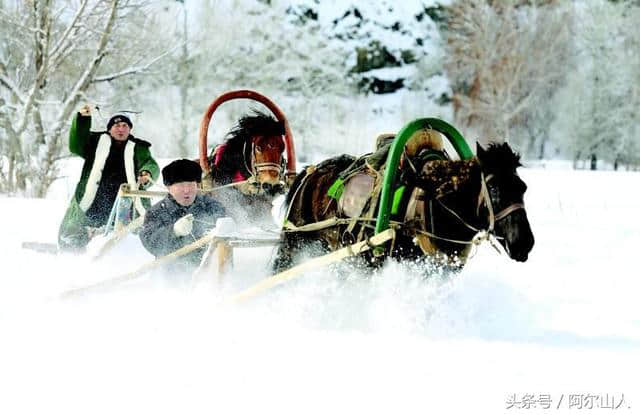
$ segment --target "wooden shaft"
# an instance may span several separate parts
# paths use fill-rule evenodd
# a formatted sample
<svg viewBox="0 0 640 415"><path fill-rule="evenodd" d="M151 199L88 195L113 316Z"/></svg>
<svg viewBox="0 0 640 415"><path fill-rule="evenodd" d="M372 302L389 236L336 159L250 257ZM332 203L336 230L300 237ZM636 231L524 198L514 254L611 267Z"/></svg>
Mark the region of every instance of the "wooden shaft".
<svg viewBox="0 0 640 415"><path fill-rule="evenodd" d="M143 225L144 221L144 216L140 216L125 226L125 227L115 232L104 244L98 251L92 259L92 261L98 260L114 247L115 247L120 240L129 233L133 231Z"/></svg>
<svg viewBox="0 0 640 415"><path fill-rule="evenodd" d="M136 190L132 190L127 187L122 190L122 197L140 197L145 198L164 197L169 193L166 191L156 191ZM218 186L208 189L199 189L197 193L204 194L215 193L215 192L223 189L232 187L239 186L247 182L246 180L239 182L235 182L230 184Z"/></svg>
<svg viewBox="0 0 640 415"><path fill-rule="evenodd" d="M202 238L175 251L165 256L156 259L143 265L139 268L131 272L104 280L94 284L69 290L61 294L61 298L67 298L83 294L97 288L103 288L111 286L134 279L142 275L146 272L156 267L173 261L179 257L189 253L211 242L215 239L215 235L207 235Z"/></svg>
<svg viewBox="0 0 640 415"><path fill-rule="evenodd" d="M161 197L165 197L168 193L167 191L155 191L137 190L133 190L125 189L122 195L126 197L133 196L145 198Z"/></svg>
<svg viewBox="0 0 640 415"><path fill-rule="evenodd" d="M320 257L314 258L268 278L241 292L233 296L224 303L230 304L236 304L251 298L286 281L291 280L303 273L340 260L350 256L356 255L369 249L373 246L379 245L394 237L394 230L390 228L382 232L375 235L368 240L351 245Z"/></svg>
<svg viewBox="0 0 640 415"><path fill-rule="evenodd" d="M233 267L233 248L225 241L221 241L217 243L216 251L218 263L217 261L217 268L218 280L221 282L226 273Z"/></svg>

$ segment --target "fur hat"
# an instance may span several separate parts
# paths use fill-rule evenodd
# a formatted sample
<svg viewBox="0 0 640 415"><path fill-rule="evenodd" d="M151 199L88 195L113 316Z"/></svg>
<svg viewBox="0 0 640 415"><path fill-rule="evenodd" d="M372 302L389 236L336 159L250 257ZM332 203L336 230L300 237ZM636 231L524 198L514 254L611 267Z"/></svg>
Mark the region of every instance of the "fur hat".
<svg viewBox="0 0 640 415"><path fill-rule="evenodd" d="M133 126L131 121L127 116L120 114L116 114L110 118L107 124L107 131L109 131L113 125L120 122L124 122L129 125L130 130Z"/></svg>
<svg viewBox="0 0 640 415"><path fill-rule="evenodd" d="M165 166L162 170L163 182L166 187L176 183L194 181L200 184L202 175L202 170L199 163L186 159L178 159Z"/></svg>

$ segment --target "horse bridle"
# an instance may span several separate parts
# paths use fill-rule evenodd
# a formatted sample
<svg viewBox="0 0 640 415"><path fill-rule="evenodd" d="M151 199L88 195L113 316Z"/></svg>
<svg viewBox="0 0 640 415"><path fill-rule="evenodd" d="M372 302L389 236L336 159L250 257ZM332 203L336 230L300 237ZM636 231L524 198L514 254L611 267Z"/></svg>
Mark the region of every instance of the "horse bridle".
<svg viewBox="0 0 640 415"><path fill-rule="evenodd" d="M255 144L252 140L251 149L251 169L248 165L246 155L244 158L245 168L253 177L257 177L260 172L267 171L275 171L280 178L283 170L282 165L282 160L280 164L271 162L256 163ZM246 146L247 144L245 140L243 150L243 154L247 155L246 154Z"/></svg>
<svg viewBox="0 0 640 415"><path fill-rule="evenodd" d="M266 162L256 163L256 146L252 138L251 145L251 168L248 164L247 155L247 142L245 141L243 145L243 156L244 168L250 175L248 179L243 182L247 185L241 189L241 192L254 195L263 193L273 195L283 193L285 189L285 183L283 180L283 166L285 162L284 157L281 156L281 163ZM258 178L259 174L264 171L275 171L280 181L276 184L272 185L268 183L261 183Z"/></svg>
<svg viewBox="0 0 640 415"><path fill-rule="evenodd" d="M488 189L487 183L491 181L495 176L491 173L485 177L483 172L481 172L481 191L478 200L478 212L483 203L487 206L489 218L489 227L486 232L493 233L495 223L505 218L514 212L520 209L524 209L524 203L514 203L504 208L497 213L494 213L493 204Z"/></svg>
<svg viewBox="0 0 640 415"><path fill-rule="evenodd" d="M490 235L500 240L502 237L495 235L494 229L495 223L505 218L514 212L520 209L524 209L524 203L514 203L501 210L495 215L493 205L488 189L487 182L491 181L495 176L492 174L485 176L483 172L481 172L481 189L478 196L477 209L478 215L480 208L483 204L487 207L489 224L487 229L479 229L466 222L463 218L452 209L442 202L441 198L436 198L439 204L452 215L458 219L463 225L475 232L483 235L480 239L474 238L471 242L475 241L477 243Z"/></svg>

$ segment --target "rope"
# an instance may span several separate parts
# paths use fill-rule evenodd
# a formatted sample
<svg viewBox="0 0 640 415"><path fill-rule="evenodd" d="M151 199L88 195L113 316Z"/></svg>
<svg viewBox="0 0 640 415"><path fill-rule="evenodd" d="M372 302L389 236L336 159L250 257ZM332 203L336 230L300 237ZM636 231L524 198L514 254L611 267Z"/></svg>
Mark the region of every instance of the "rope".
<svg viewBox="0 0 640 415"><path fill-rule="evenodd" d="M481 193L480 198L484 200L486 204L489 214L489 224L488 231L489 233L493 232L495 223L495 219L493 207L486 183L489 179L490 181L493 177L492 173L485 178L484 174L485 173L481 172Z"/></svg>
<svg viewBox="0 0 640 415"><path fill-rule="evenodd" d="M430 232L419 229L414 227L410 227L410 229L415 231L417 233L425 235L431 238L437 239L453 243L455 243L463 245L469 245L474 244L474 240L477 236L481 234L483 232L480 232L470 240L459 240L448 238L442 237Z"/></svg>
<svg viewBox="0 0 640 415"><path fill-rule="evenodd" d="M463 219L452 209L447 206L438 198L436 198L436 201L452 215L456 218L464 225L470 229L475 232L480 232L480 230L476 228L469 224Z"/></svg>

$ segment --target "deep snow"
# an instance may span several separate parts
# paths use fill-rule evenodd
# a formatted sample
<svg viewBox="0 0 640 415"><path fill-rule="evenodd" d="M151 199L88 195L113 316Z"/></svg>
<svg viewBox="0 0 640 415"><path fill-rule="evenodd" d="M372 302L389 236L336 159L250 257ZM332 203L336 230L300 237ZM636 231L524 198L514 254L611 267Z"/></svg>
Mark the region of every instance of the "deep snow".
<svg viewBox="0 0 640 415"><path fill-rule="evenodd" d="M110 289L63 301L57 296L66 290L133 269L145 255L132 237L125 249L94 265L87 258L41 254L21 249L21 241L53 241L66 204L63 196L41 200L0 197L0 253L3 271L0 281L0 404L1 414L279 413L511 414L579 413L578 404L600 406L612 401L620 413L639 413L638 374L640 370L640 307L636 298L640 287L634 267L640 235L638 183L640 174L627 172L597 172L534 168L519 172L529 187L525 202L537 242L526 264L514 263L484 244L461 274L450 280L422 280L413 268L394 263L369 279L357 274L340 279L329 270L314 272L239 306L219 306L223 299L267 275L266 266L270 250L265 248L237 251L236 268L221 287L207 280L190 289L177 289L146 277ZM537 409L525 409L526 394L531 394ZM581 409L590 413L603 413L609 409ZM550 401L550 409L542 409L545 400Z"/></svg>

